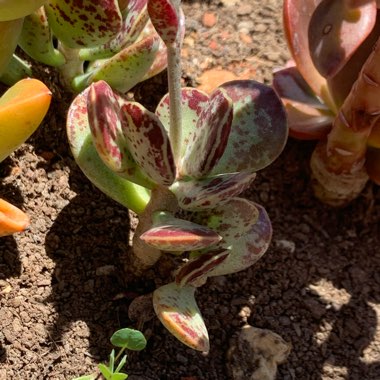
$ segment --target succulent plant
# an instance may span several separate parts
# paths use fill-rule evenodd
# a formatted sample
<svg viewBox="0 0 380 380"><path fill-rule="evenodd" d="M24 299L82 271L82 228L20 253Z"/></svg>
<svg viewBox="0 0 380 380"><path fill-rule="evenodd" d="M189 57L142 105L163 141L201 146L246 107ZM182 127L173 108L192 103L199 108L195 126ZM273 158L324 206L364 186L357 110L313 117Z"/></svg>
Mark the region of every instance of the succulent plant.
<svg viewBox="0 0 380 380"><path fill-rule="evenodd" d="M180 9L180 1L149 0L148 10L154 26L166 45L168 54L169 93L162 98L154 112L150 112L141 104L128 100L102 80L94 83L75 98L68 112L67 131L72 152L78 164L89 179L104 192L123 205L135 211L139 217L139 224L134 235L131 271L138 275L158 261L162 254L182 255L183 259L171 282L153 291L153 303L157 316L169 331L186 345L201 351L209 351L209 341L206 327L195 299L195 290L211 277L241 271L255 263L267 250L272 234L271 224L264 207L238 196L250 186L258 171L271 163L282 151L288 135L284 107L272 88L251 80L227 82L208 95L194 88L180 88L181 73L179 56L182 37L183 21Z"/></svg>
<svg viewBox="0 0 380 380"><path fill-rule="evenodd" d="M327 0L284 0L284 25L286 38L294 61L286 68L274 74L274 87L283 100L287 110L291 137L302 139L315 139L320 140L311 158L311 166L315 193L322 201L335 206L343 206L359 195L369 178L380 185L380 67L378 63L380 58L380 45L378 41L380 34L379 2L374 0L362 1Z"/></svg>
<svg viewBox="0 0 380 380"><path fill-rule="evenodd" d="M0 99L0 162L2 161L21 145L36 129L39 125L44 117L49 107L51 99L51 94L48 88L41 82L35 79L24 79L13 86L4 93ZM19 209L0 198L0 236L3 236L22 231L29 225L29 218Z"/></svg>
<svg viewBox="0 0 380 380"><path fill-rule="evenodd" d="M104 79L115 89L121 92L126 92L139 82L155 75L166 67L166 54L164 46L150 22L147 10L147 0L99 0L95 1L85 0L79 2L74 0L22 1L16 5L14 0L0 2L0 41L8 41L0 46L0 75L7 74L6 83L19 79L29 69L26 63L12 56L17 44L30 57L44 64L58 68L66 86L74 91L81 91L91 83Z"/></svg>

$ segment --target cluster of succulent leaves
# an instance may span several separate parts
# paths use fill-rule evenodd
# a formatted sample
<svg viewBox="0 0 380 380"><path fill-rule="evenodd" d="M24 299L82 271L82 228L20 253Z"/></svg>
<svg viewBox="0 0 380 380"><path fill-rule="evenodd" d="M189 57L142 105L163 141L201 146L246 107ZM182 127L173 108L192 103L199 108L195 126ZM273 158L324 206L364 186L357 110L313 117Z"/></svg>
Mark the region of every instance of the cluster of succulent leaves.
<svg viewBox="0 0 380 380"><path fill-rule="evenodd" d="M63 82L74 91L81 91L91 83L101 79L106 81L114 88L122 92L126 92L139 82L155 75L166 67L166 59L165 48L150 22L147 10L147 0L101 0L95 1L85 0L81 1L71 0L3 0L0 5L0 80L8 84L23 76L31 76L30 65L13 53L17 45L28 55L35 60L44 64L59 68L63 77Z"/></svg>
<svg viewBox="0 0 380 380"><path fill-rule="evenodd" d="M125 380L129 376L125 373L121 372L127 361L127 354L122 355L125 350L140 351L144 349L147 343L143 334L137 330L128 328L124 328L115 332L110 339L112 345L120 349L115 358L115 350L113 349L110 355L108 364L99 363L98 369L106 380ZM95 374L81 376L72 380L94 380L99 377Z"/></svg>
<svg viewBox="0 0 380 380"><path fill-rule="evenodd" d="M181 88L177 100L169 90L152 113L141 104L128 100L103 81L96 82L77 96L69 109L67 127L69 142L76 161L88 178L98 187L115 200L139 214L140 224L137 228L133 247L137 258L136 271L155 263L162 253L181 255L184 259L174 275L173 281L155 290L153 294L153 304L156 314L168 330L186 345L206 353L209 349L208 333L195 299L196 288L204 284L208 277L223 275L241 271L258 260L268 247L272 232L270 221L264 207L237 196L250 186L258 171L271 163L282 151L288 135L284 107L272 88L254 81L245 80L225 83L210 95L193 88ZM149 11L153 24L173 55L179 49L182 32L180 9L167 0L151 0L149 4ZM180 120L173 121L173 101L180 104ZM177 122L179 130L173 135L172 122ZM172 68L169 63L169 79Z"/></svg>
<svg viewBox="0 0 380 380"><path fill-rule="evenodd" d="M274 74L274 87L284 102L288 115L290 135L299 139L315 139L327 142L323 159L332 171L343 176L358 171L358 167L364 163L364 170L375 183L380 184L380 99L379 84L380 76L378 60L379 56L378 49L374 49L380 36L379 0L361 1L329 0L284 0L284 27L287 40L293 60L287 67ZM338 157L333 150L338 151Z"/></svg>

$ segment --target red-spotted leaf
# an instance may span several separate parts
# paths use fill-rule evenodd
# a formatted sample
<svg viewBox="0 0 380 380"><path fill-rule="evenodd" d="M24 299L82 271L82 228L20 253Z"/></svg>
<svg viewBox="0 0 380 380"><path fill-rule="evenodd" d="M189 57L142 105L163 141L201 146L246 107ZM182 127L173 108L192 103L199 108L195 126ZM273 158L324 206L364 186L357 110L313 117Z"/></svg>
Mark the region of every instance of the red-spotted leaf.
<svg viewBox="0 0 380 380"><path fill-rule="evenodd" d="M197 250L205 248L218 243L223 238L215 232L207 227L185 220L172 217L164 220L159 224L154 224L153 228L152 228L141 235L141 239L147 244L163 251L174 251L172 252Z"/></svg>
<svg viewBox="0 0 380 380"><path fill-rule="evenodd" d="M176 171L172 149L168 135L164 127L158 117L153 113L144 108L140 103L130 102L122 105L122 130L127 141L129 150L143 172L150 178L157 183L166 186L170 185L174 180Z"/></svg>
<svg viewBox="0 0 380 380"><path fill-rule="evenodd" d="M241 172L239 173L223 174L196 180L179 180L173 183L170 189L176 196L180 207L187 210L196 210L211 209L225 203L230 199L238 195L250 186L257 174L253 173Z"/></svg>
<svg viewBox="0 0 380 380"><path fill-rule="evenodd" d="M67 134L71 150L78 165L90 181L102 191L116 201L139 214L145 209L150 197L149 193L147 189L122 178L109 169L100 158L94 146L88 121L87 106L87 102L89 89L86 89L75 98L69 109L67 119Z"/></svg>
<svg viewBox="0 0 380 380"><path fill-rule="evenodd" d="M157 35L152 35L124 49L112 57L96 65L94 71L85 74L76 78L73 82L74 89L79 90L83 89L91 83L101 80L105 81L114 89L120 92L125 93L138 83L139 83L149 70L154 60L160 45L159 39Z"/></svg>
<svg viewBox="0 0 380 380"><path fill-rule="evenodd" d="M139 38L141 38L141 34L150 19L147 10L147 0L129 0L124 11L121 13L126 14L123 19L122 27L115 37L103 45L97 47L85 49L80 49L79 56L82 60L93 60L106 58L110 57L129 45L135 42Z"/></svg>
<svg viewBox="0 0 380 380"><path fill-rule="evenodd" d="M209 340L208 333L199 309L194 298L195 288L191 286L185 286L181 287L174 283L170 283L161 287L154 291L153 296L153 306L158 317L163 324L169 331L172 334L184 344L192 348L202 352L209 352Z"/></svg>
<svg viewBox="0 0 380 380"><path fill-rule="evenodd" d="M310 20L317 6L322 0L284 0L283 10L284 26L284 31L292 55L298 69L303 77L313 90L331 109L336 110L334 102L327 86L326 80L316 69L311 58L309 48L308 31Z"/></svg>
<svg viewBox="0 0 380 380"><path fill-rule="evenodd" d="M238 238L234 238L233 234L222 234L226 242L224 246L228 246L231 252L227 259L210 272L208 276L218 276L237 272L246 269L255 263L266 251L270 243L272 235L272 229L270 221L265 209L261 206L250 202L258 211L258 218L253 220L247 231Z"/></svg>
<svg viewBox="0 0 380 380"><path fill-rule="evenodd" d="M181 156L183 156L187 147L190 143L190 139L193 135L198 127L199 127L198 120L202 112L205 108L209 100L209 96L205 93L194 88L182 88L181 92L182 100L182 131L181 152ZM169 96L167 93L161 100L155 112L160 119L168 133L170 129L170 103Z"/></svg>
<svg viewBox="0 0 380 380"><path fill-rule="evenodd" d="M70 48L78 48L91 47L103 44L114 38L121 29L123 21L117 0L104 0L95 2L91 0L50 0L45 6L49 21L49 24L57 38Z"/></svg>
<svg viewBox="0 0 380 380"><path fill-rule="evenodd" d="M322 0L313 12L308 29L309 46L312 59L315 66L322 76L326 77L332 77L344 66L360 45L365 40L372 30L375 24L377 12L375 0L368 0L364 2L361 0L356 0L349 2L346 0Z"/></svg>
<svg viewBox="0 0 380 380"><path fill-rule="evenodd" d="M151 20L157 32L160 36L166 45L174 44L176 42L179 30L180 30L180 18L179 13L173 4L171 0L148 0L148 12Z"/></svg>
<svg viewBox="0 0 380 380"><path fill-rule="evenodd" d="M195 178L200 178L208 174L219 161L225 150L230 132L233 113L233 105L231 100L223 89L217 89L211 95L208 104L202 111L197 122L195 133L191 137L181 163L180 176L189 176Z"/></svg>
<svg viewBox="0 0 380 380"><path fill-rule="evenodd" d="M230 252L231 251L221 248L220 249L209 251L201 254L198 258L189 261L182 266L180 268L176 274L175 278L175 282L180 286L191 285L197 287L202 285L206 282L208 273L215 269L219 265L226 260Z"/></svg>
<svg viewBox="0 0 380 380"><path fill-rule="evenodd" d="M211 173L214 174L230 173L244 171L252 173L265 167L275 160L281 152L286 142L288 131L285 111L281 101L273 89L265 85L252 80L238 80L225 83L221 87L226 90L233 103L233 119L231 129L226 148L222 157Z"/></svg>
<svg viewBox="0 0 380 380"><path fill-rule="evenodd" d="M366 155L366 160L365 165L367 173L371 180L378 185L380 185L380 148L369 147L367 150Z"/></svg>

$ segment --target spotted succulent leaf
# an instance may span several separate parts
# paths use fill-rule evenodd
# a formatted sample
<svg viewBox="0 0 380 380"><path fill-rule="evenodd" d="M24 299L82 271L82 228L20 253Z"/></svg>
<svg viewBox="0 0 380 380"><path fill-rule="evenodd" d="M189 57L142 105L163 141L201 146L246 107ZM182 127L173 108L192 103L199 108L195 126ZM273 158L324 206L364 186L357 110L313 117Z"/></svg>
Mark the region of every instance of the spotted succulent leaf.
<svg viewBox="0 0 380 380"><path fill-rule="evenodd" d="M174 180L176 171L172 149L168 135L164 127L158 117L153 113L144 108L141 104L133 102L127 102L121 107L122 115L122 130L128 144L129 150L143 172L155 182L168 187Z"/></svg>
<svg viewBox="0 0 380 380"><path fill-rule="evenodd" d="M105 43L115 37L122 27L123 20L119 5L117 0L103 0L95 2L90 0L84 0L80 1L74 0L50 0L45 6L50 25L56 37L66 45L71 48L81 48L97 46Z"/></svg>
<svg viewBox="0 0 380 380"><path fill-rule="evenodd" d="M165 327L178 339L184 344L198 351L205 352L209 352L209 339L207 330L194 296L195 288L191 286L185 286L181 287L174 283L170 283L155 290L153 294L153 306L158 317Z"/></svg>
<svg viewBox="0 0 380 380"><path fill-rule="evenodd" d="M233 103L224 89L217 89L211 95L207 104L200 114L194 134L191 137L184 156L180 170L180 176L189 176L195 178L201 178L208 174L215 166L219 161L225 150L230 133L233 113Z"/></svg>
<svg viewBox="0 0 380 380"><path fill-rule="evenodd" d="M267 166L277 158L283 149L287 139L288 131L285 111L281 101L272 88L252 80L238 80L225 83L221 86L232 100L233 104L233 119L230 133L225 151L221 158L211 173L215 175L218 174L245 171L253 173Z"/></svg>
<svg viewBox="0 0 380 380"><path fill-rule="evenodd" d="M231 251L221 248L219 249L213 250L203 253L195 259L189 261L180 267L175 277L175 282L180 286L190 285L197 287L202 285L206 282L208 274L209 273L226 260L230 252Z"/></svg>
<svg viewBox="0 0 380 380"><path fill-rule="evenodd" d="M186 210L196 210L211 209L226 203L229 199L238 195L243 191L248 188L257 175L255 173L241 172L239 173L222 174L202 179L178 180L174 182L170 189L176 196L179 203L180 207Z"/></svg>
<svg viewBox="0 0 380 380"><path fill-rule="evenodd" d="M154 227L142 234L140 238L147 244L163 251L188 251L206 248L219 242L223 238L212 230L204 226L185 220L173 217L171 218L166 218L160 223L154 224Z"/></svg>

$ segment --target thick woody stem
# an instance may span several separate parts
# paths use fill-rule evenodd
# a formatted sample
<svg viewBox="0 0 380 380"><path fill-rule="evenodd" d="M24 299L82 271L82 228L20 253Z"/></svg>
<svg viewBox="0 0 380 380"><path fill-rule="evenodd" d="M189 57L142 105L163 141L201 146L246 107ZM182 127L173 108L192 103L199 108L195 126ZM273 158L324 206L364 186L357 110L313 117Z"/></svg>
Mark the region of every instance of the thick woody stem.
<svg viewBox="0 0 380 380"><path fill-rule="evenodd" d="M379 41L365 63L347 98L344 102L334 122L332 130L327 138L327 142L321 142L314 151L311 161L311 167L314 179L314 189L317 197L326 203L336 206L343 206L358 196L366 184L368 177L364 166L367 147L367 140L373 127L380 117L380 64L380 45Z"/></svg>

